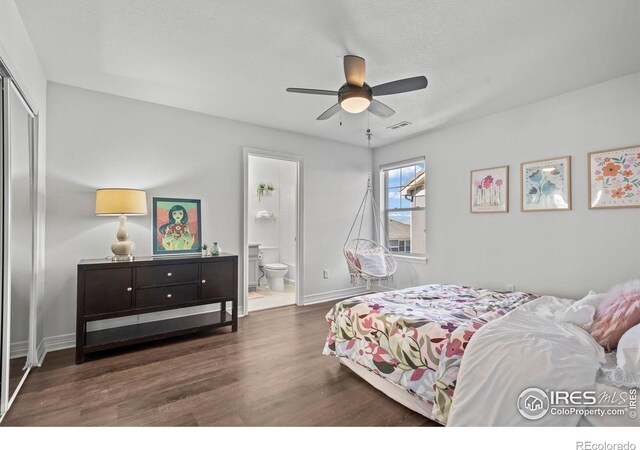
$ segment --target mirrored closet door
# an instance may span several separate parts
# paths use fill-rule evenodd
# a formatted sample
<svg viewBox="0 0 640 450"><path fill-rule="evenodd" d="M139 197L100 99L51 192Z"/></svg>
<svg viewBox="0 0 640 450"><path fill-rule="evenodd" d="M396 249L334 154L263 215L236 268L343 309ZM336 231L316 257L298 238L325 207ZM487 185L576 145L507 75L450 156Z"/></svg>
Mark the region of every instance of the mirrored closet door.
<svg viewBox="0 0 640 450"><path fill-rule="evenodd" d="M2 241L2 312L1 355L0 416L6 413L28 373L35 355L32 345L33 326L32 313L35 284L34 269L35 206L34 187L34 154L36 117L17 87L6 73L2 77Z"/></svg>

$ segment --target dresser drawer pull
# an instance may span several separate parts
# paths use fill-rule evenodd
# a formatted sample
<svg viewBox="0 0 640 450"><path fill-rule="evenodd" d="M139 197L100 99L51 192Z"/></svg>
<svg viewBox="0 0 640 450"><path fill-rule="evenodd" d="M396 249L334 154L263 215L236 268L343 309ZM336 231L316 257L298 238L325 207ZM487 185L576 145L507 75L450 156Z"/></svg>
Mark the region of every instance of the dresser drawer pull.
<svg viewBox="0 0 640 450"><path fill-rule="evenodd" d="M170 273L169 271L167 274L168 277L171 277L172 275L171 271Z"/></svg>
<svg viewBox="0 0 640 450"><path fill-rule="evenodd" d="M167 298L170 298L168 299L172 298L172 295L171 294L167 294Z"/></svg>
<svg viewBox="0 0 640 450"><path fill-rule="evenodd" d="M207 282L206 281L204 278L202 281L203 284Z"/></svg>
<svg viewBox="0 0 640 450"><path fill-rule="evenodd" d="M133 291L132 290L132 287L128 287L127 290L129 292Z"/></svg>

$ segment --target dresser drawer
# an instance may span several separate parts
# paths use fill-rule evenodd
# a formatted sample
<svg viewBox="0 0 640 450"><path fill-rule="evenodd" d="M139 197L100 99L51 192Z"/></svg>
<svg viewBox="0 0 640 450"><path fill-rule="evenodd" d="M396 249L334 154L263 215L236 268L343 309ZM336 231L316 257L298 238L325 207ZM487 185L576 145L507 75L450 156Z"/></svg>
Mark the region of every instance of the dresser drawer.
<svg viewBox="0 0 640 450"><path fill-rule="evenodd" d="M144 308L170 306L176 306L181 304L190 303L198 301L198 284L192 284L142 289L136 289L136 299L135 301L137 309Z"/></svg>
<svg viewBox="0 0 640 450"><path fill-rule="evenodd" d="M191 264L148 266L136 268L136 286L138 287L162 285L174 283L194 282L198 281L199 272L197 263L191 263Z"/></svg>

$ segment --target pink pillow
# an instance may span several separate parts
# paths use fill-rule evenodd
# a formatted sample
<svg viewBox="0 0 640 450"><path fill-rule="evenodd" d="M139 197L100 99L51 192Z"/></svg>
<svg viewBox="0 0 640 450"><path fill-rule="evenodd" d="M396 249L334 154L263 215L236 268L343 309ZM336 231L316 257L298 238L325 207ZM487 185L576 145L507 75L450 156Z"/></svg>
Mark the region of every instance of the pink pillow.
<svg viewBox="0 0 640 450"><path fill-rule="evenodd" d="M351 263L354 265L357 270L361 270L361 266L360 262L358 258L353 250L347 250L346 254ZM349 266L350 272L351 270L351 266Z"/></svg>
<svg viewBox="0 0 640 450"><path fill-rule="evenodd" d="M595 340L609 351L615 349L620 339L625 332L634 326L640 323L640 280L636 280L618 285L612 288L605 299L597 308L594 322L591 328L591 333Z"/></svg>

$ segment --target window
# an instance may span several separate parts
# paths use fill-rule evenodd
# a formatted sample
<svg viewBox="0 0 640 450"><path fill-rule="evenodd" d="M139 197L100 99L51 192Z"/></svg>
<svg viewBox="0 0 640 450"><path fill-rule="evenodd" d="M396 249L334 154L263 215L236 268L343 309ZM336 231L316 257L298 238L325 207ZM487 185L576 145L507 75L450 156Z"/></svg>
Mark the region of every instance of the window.
<svg viewBox="0 0 640 450"><path fill-rule="evenodd" d="M380 173L383 192L381 199L381 207L385 228L388 238L387 247L393 253L417 256L423 256L426 252L426 230L425 193L425 163L423 159L381 167Z"/></svg>

